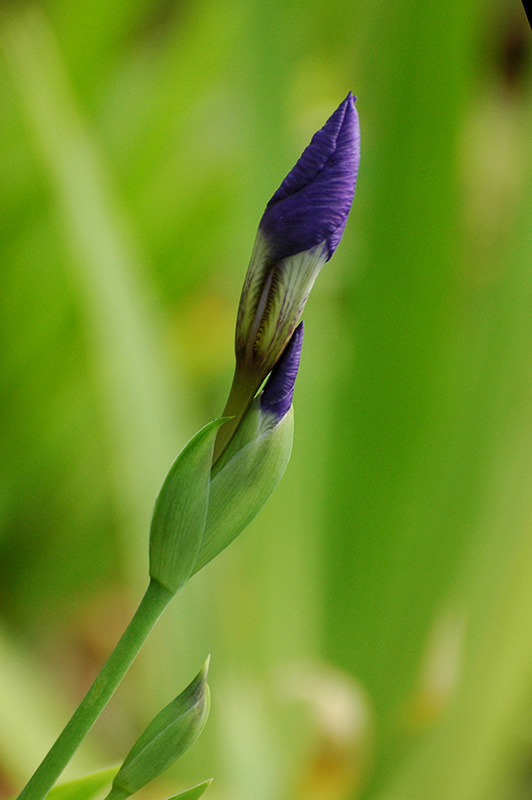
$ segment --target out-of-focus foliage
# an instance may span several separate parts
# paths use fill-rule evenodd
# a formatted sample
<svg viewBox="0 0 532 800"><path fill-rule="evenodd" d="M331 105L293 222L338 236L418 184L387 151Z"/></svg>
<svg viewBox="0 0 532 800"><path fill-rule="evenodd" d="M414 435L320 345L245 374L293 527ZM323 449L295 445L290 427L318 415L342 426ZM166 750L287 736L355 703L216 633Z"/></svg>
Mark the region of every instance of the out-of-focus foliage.
<svg viewBox="0 0 532 800"><path fill-rule="evenodd" d="M118 771L118 766L114 766L88 775L85 775L75 780L57 784L49 793L47 796L50 800L93 800L94 797L101 796L103 790L109 786Z"/></svg>
<svg viewBox="0 0 532 800"><path fill-rule="evenodd" d="M223 409L231 376L234 322L240 287L263 206L315 131L351 88L357 95L362 131L362 161L354 207L342 244L321 275L305 313L306 340L295 400L296 429L293 459L279 489L245 535L189 583L172 607L74 763L70 775L119 761L154 713L172 697L211 651L212 718L196 747L145 796L166 797L213 773L212 800L517 800L530 796L532 761L532 224L530 31L520 2L318 0L312 3L217 0L44 0L2 3L0 10L0 250L0 624L0 792L14 793L39 761L123 629L146 583L149 517L159 486L174 456L193 432Z"/></svg>

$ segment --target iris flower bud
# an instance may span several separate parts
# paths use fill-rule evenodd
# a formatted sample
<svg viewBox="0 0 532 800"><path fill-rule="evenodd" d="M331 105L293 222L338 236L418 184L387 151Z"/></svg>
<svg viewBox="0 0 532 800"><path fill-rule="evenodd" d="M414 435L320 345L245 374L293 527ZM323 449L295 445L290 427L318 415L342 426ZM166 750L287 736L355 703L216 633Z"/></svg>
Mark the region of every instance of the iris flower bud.
<svg viewBox="0 0 532 800"><path fill-rule="evenodd" d="M333 254L341 238L353 200L359 163L359 125L354 96L350 92L323 127L314 136L294 167L271 198L261 219L240 300L235 337L236 366L234 380L224 415L235 418L220 430L215 449L215 459L218 458L237 428L259 387L280 357L298 324L311 289L322 266Z"/></svg>
<svg viewBox="0 0 532 800"><path fill-rule="evenodd" d="M201 671L183 692L163 709L148 726L133 746L115 777L111 789L106 800L125 800L170 767L195 741L201 733L209 714L210 698L207 677L209 660L208 658Z"/></svg>

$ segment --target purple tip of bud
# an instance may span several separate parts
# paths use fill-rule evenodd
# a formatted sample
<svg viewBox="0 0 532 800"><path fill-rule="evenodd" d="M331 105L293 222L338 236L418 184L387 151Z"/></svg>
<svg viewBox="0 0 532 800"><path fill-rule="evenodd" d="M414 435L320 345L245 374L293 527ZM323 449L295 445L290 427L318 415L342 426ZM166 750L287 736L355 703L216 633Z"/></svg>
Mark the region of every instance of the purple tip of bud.
<svg viewBox="0 0 532 800"><path fill-rule="evenodd" d="M345 99L320 130L316 133L296 164L284 180L269 202L261 220L260 227L268 238L274 258L280 259L305 251L326 240L328 248L328 259L332 256L341 238L354 197L360 154L360 135L358 115L355 106L355 98L350 91Z"/></svg>
<svg viewBox="0 0 532 800"><path fill-rule="evenodd" d="M275 415L277 424L291 408L295 382L297 376L300 360L303 337L303 323L301 322L295 330L289 342L271 373L260 398L261 411Z"/></svg>

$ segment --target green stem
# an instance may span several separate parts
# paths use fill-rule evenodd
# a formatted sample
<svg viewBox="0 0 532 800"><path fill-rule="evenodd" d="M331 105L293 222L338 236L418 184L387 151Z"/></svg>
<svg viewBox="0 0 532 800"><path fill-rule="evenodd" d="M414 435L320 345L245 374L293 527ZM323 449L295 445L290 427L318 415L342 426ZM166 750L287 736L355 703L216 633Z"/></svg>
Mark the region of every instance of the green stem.
<svg viewBox="0 0 532 800"><path fill-rule="evenodd" d="M240 370L237 365L228 399L222 415L231 418L219 430L215 443L213 457L213 465L215 464L231 440L249 407L265 376L248 374Z"/></svg>
<svg viewBox="0 0 532 800"><path fill-rule="evenodd" d="M66 766L104 708L125 675L165 607L174 596L156 581L152 580L135 614L115 648L66 726L19 796L19 800L42 800L51 788Z"/></svg>

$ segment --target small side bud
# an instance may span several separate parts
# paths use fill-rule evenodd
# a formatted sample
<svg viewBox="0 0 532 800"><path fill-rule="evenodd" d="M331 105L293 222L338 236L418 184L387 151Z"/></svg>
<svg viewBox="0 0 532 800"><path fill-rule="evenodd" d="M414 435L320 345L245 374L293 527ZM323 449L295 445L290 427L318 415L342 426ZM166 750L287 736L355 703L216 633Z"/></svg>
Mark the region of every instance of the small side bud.
<svg viewBox="0 0 532 800"><path fill-rule="evenodd" d="M286 348L271 373L265 387L260 396L260 407L264 415L269 415L276 425L291 408L293 398L295 382L298 372L300 361L304 330L302 321L294 332Z"/></svg>
<svg viewBox="0 0 532 800"><path fill-rule="evenodd" d="M193 573L196 573L234 540L254 518L271 495L284 473L290 457L293 439L293 421L292 398L299 365L303 335L302 322L294 333L284 353L272 372L261 394L256 398L246 414L234 437L213 469L206 527Z"/></svg>
<svg viewBox="0 0 532 800"><path fill-rule="evenodd" d="M186 689L160 712L141 735L130 751L115 777L107 800L123 800L139 790L168 768L196 741L206 722L209 710L209 692L207 682L209 660L208 658L201 671Z"/></svg>

